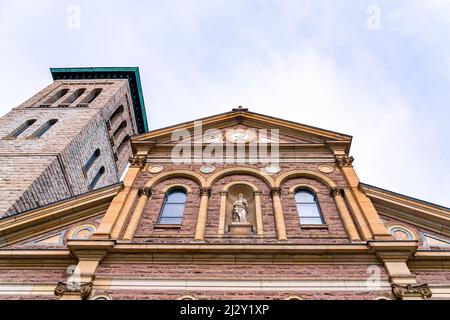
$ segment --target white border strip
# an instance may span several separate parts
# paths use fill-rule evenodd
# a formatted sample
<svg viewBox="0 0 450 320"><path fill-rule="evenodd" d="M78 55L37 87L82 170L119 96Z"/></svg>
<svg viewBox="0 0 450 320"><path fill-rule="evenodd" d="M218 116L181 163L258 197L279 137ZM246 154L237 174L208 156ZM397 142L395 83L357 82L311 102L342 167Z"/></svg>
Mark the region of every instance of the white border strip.
<svg viewBox="0 0 450 320"><path fill-rule="evenodd" d="M391 289L391 284L386 279L377 283L369 282L365 280L269 280L191 280L187 279L173 280L126 279L112 279L108 285L96 284L94 285L98 289L141 290L190 290L213 291L383 291Z"/></svg>

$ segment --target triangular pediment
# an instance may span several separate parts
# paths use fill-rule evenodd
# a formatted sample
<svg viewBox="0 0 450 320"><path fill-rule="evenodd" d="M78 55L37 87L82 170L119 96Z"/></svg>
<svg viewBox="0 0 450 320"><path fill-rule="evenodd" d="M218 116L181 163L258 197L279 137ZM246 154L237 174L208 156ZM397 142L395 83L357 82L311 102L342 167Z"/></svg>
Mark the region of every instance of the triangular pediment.
<svg viewBox="0 0 450 320"><path fill-rule="evenodd" d="M366 184L360 183L360 188L371 200L380 215L388 217L400 222L404 222L415 226L425 233L428 230L437 235L440 241L448 241L444 239L450 239L450 208L448 208L421 200L410 197L387 190ZM437 243L430 238L430 242ZM432 237L430 232L428 236Z"/></svg>
<svg viewBox="0 0 450 320"><path fill-rule="evenodd" d="M239 130L255 130L258 134L258 141L260 135L265 142L270 142L272 132L278 131L279 139L279 143L290 144L322 144L330 142L338 142L348 146L345 149L349 149L352 138L351 136L294 122L251 112L244 109L234 109L233 111L180 124L151 131L143 134L137 135L132 138L133 142L141 142L150 141L160 143L168 143L173 142L172 135L175 131L188 130L197 141L199 132L204 135L210 131L215 131L219 133L206 139L206 143L218 142L227 139L226 131ZM264 137L264 129L267 133L267 137ZM205 138L203 137L203 142L205 142Z"/></svg>

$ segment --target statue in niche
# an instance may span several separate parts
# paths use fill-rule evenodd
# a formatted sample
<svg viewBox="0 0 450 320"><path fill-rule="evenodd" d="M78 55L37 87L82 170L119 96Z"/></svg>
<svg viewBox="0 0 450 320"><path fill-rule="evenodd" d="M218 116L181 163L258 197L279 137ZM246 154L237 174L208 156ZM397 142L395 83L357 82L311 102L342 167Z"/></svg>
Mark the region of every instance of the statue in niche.
<svg viewBox="0 0 450 320"><path fill-rule="evenodd" d="M248 212L248 204L242 193L239 193L237 198L235 202L233 203L232 218L233 223L242 223L247 224L248 222L247 216Z"/></svg>

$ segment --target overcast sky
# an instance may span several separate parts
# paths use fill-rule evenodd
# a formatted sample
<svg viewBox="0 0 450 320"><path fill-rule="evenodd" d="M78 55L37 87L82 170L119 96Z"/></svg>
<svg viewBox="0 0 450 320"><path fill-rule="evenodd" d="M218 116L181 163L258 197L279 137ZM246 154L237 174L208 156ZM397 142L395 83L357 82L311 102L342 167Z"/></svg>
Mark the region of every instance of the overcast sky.
<svg viewBox="0 0 450 320"><path fill-rule="evenodd" d="M348 134L354 137L351 153L355 158L354 164L361 181L411 196L450 207L450 0L324 1L281 0L277 1L240 0L120 1L42 1L0 0L0 71L0 116L21 103L51 82L50 67L93 66L139 66L150 130L230 110L237 105L243 105L254 111Z"/></svg>

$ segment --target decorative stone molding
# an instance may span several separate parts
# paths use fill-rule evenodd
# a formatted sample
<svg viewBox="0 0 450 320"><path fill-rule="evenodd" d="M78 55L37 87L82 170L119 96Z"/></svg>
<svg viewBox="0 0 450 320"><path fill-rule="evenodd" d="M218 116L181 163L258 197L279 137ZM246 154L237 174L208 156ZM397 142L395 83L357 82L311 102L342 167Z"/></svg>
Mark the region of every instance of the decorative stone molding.
<svg viewBox="0 0 450 320"><path fill-rule="evenodd" d="M201 188L199 193L200 197L205 196L205 195L209 197L211 196L211 188Z"/></svg>
<svg viewBox="0 0 450 320"><path fill-rule="evenodd" d="M79 284L69 284L62 282L58 282L58 283L54 291L55 295L60 297L64 295L65 294L72 294L79 295L83 300L87 298L90 294L92 290L93 284L92 282L83 283Z"/></svg>
<svg viewBox="0 0 450 320"><path fill-rule="evenodd" d="M281 188L272 188L271 190L271 194L272 198L274 196L281 196Z"/></svg>
<svg viewBox="0 0 450 320"><path fill-rule="evenodd" d="M410 284L403 286L396 284L392 284L392 292L395 297L401 299L409 297L415 297L420 296L423 298L431 298L432 294L431 290L428 286L428 284L416 285L414 286Z"/></svg>
<svg viewBox="0 0 450 320"><path fill-rule="evenodd" d="M330 194L334 199L337 196L342 196L344 191L342 188L330 188Z"/></svg>
<svg viewBox="0 0 450 320"><path fill-rule="evenodd" d="M352 156L344 156L340 157L336 157L336 162L338 165L342 167L347 166L351 166L354 161L354 157Z"/></svg>
<svg viewBox="0 0 450 320"><path fill-rule="evenodd" d="M144 165L146 161L146 157L138 156L131 156L133 157L129 157L128 161L129 161L131 169L132 168L142 168Z"/></svg>
<svg viewBox="0 0 450 320"><path fill-rule="evenodd" d="M150 198L152 194L151 188L143 187L145 188L140 188L138 192L138 196L140 197L143 196L147 196L145 197Z"/></svg>

